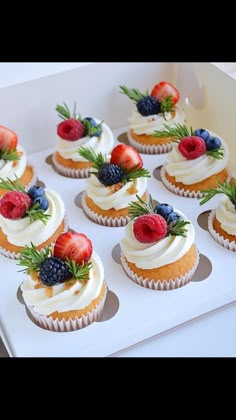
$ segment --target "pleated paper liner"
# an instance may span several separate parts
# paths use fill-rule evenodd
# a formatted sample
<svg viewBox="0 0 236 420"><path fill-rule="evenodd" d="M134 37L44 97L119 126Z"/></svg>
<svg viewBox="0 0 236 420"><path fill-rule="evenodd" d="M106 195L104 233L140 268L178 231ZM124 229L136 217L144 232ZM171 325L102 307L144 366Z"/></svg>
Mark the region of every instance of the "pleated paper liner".
<svg viewBox="0 0 236 420"><path fill-rule="evenodd" d="M226 239L217 232L213 227L213 221L215 217L216 213L213 209L209 215L208 222L208 229L211 235L214 239L217 242L222 246L227 249L232 250L230 251L236 252L236 242L234 241L229 241L229 239Z"/></svg>

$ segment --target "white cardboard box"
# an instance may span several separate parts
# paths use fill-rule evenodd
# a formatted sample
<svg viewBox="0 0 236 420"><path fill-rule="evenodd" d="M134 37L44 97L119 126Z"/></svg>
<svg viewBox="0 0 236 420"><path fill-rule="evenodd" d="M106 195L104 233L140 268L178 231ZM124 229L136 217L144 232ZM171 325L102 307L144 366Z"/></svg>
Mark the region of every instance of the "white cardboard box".
<svg viewBox="0 0 236 420"><path fill-rule="evenodd" d="M71 70L1 89L0 94L1 124L8 126L18 133L20 142L29 154L29 159L34 163L40 180L44 181L47 187L57 190L63 197L71 228L83 232L89 236L104 262L106 280L110 291L107 315L116 309L116 303L119 302L118 310L114 316L103 322L95 323L82 330L69 333L56 333L44 330L38 327L29 319L24 306L17 297L17 291L23 279L22 273L17 272L18 268L16 262L0 256L1 267L5 269L0 281L0 321L2 337L11 356L106 356L195 318L235 300L236 290L233 272L234 268L235 254L223 248L212 239L208 232L202 229L197 222L199 214L214 207L216 199L201 208L197 200L179 197L167 191L163 185L153 177L149 181L149 189L155 199L172 204L191 218L196 230L196 243L202 255L202 262L209 260L212 265L212 270L205 280L191 283L183 288L167 292L157 292L139 287L126 277L121 267L112 257L112 252L123 236L123 228L109 228L97 225L88 220L80 209L75 204L74 200L78 193L84 190L85 180L66 179L57 174L44 160L54 151L56 128L58 118L55 111L55 104L65 101L70 107L76 99L78 109L81 113L101 118L111 126L117 136L124 132L132 107L132 102L119 93L118 85L123 84L143 90L150 88L160 80L167 80L175 84L181 92L182 100L187 96L188 100L184 106L188 120L193 127L204 127L216 132L224 138L228 144L231 152L231 164L234 170L236 163L234 139L234 116L236 92L236 81L214 65L206 63L102 63ZM152 171L165 162L165 155L155 156L143 155L144 165Z"/></svg>

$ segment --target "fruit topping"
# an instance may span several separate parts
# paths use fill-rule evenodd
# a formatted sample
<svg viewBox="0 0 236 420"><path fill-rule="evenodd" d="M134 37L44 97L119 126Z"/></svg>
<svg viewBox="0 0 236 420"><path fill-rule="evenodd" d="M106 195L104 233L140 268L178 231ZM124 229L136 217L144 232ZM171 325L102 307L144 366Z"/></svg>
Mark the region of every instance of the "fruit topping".
<svg viewBox="0 0 236 420"><path fill-rule="evenodd" d="M219 138L210 136L206 141L206 145L207 151L212 150L220 149L221 145L221 140Z"/></svg>
<svg viewBox="0 0 236 420"><path fill-rule="evenodd" d="M159 203L159 204L155 206L153 210L155 212L153 213L159 214L165 218L167 220L168 215L174 211L173 207L168 204L164 203Z"/></svg>
<svg viewBox="0 0 236 420"><path fill-rule="evenodd" d="M106 163L100 169L97 176L99 180L102 184L106 186L110 186L120 182L122 178L123 174L123 171L120 166L112 164Z"/></svg>
<svg viewBox="0 0 236 420"><path fill-rule="evenodd" d="M85 127L83 123L73 118L64 121L59 124L57 128L57 133L62 139L71 141L75 141L83 137L85 133Z"/></svg>
<svg viewBox="0 0 236 420"><path fill-rule="evenodd" d="M5 150L8 152L9 152L14 149L16 149L18 142L18 138L16 133L15 133L11 130L3 126L0 126L0 151Z"/></svg>
<svg viewBox="0 0 236 420"><path fill-rule="evenodd" d="M38 204L37 209L41 209L45 211L48 209L49 204L48 200L45 195L36 197L32 200L32 202L33 205Z"/></svg>
<svg viewBox="0 0 236 420"><path fill-rule="evenodd" d="M206 143L201 137L193 136L188 136L190 137L185 137L179 142L178 147L179 152L188 160L196 159L197 158L205 154L206 152Z"/></svg>
<svg viewBox="0 0 236 420"><path fill-rule="evenodd" d="M56 257L49 257L42 263L40 267L39 276L43 284L47 286L52 286L56 284L56 283L60 283L64 282L72 277L72 275L66 263L62 260Z"/></svg>
<svg viewBox="0 0 236 420"><path fill-rule="evenodd" d="M74 260L77 264L79 264L86 262L91 258L92 252L92 244L90 240L87 236L81 233L71 232L67 232L60 235L57 239L55 243L54 250L54 256L58 257L65 261L66 261L67 256L70 260Z"/></svg>
<svg viewBox="0 0 236 420"><path fill-rule="evenodd" d="M143 166L143 161L139 153L132 147L124 144L120 144L115 147L112 151L111 156L110 163L113 164L121 166L126 172L130 172L131 171L135 168L141 169Z"/></svg>
<svg viewBox="0 0 236 420"><path fill-rule="evenodd" d="M3 196L0 201L0 214L4 217L10 219L18 219L24 217L27 211L31 205L31 199L28 194L24 193L25 192L10 191Z"/></svg>
<svg viewBox="0 0 236 420"><path fill-rule="evenodd" d="M32 200L33 198L34 200L34 198L43 196L45 193L45 192L44 188L40 186L35 185L31 187L28 191L28 193Z"/></svg>
<svg viewBox="0 0 236 420"><path fill-rule="evenodd" d="M161 215L155 214L149 214L138 217L134 222L133 229L134 236L137 240L142 243L153 243L162 239L166 236L167 232L167 224L165 220Z"/></svg>
<svg viewBox="0 0 236 420"><path fill-rule="evenodd" d="M179 100L180 96L179 92L172 84L168 82L163 81L154 86L150 95L156 98L161 102L169 96L171 99L173 105L177 103Z"/></svg>
<svg viewBox="0 0 236 420"><path fill-rule="evenodd" d="M202 128L200 128L193 131L193 136L197 136L202 138L202 139L206 141L210 136L209 132L206 130Z"/></svg>
<svg viewBox="0 0 236 420"><path fill-rule="evenodd" d="M139 113L143 116L147 116L156 114L160 113L161 109L161 105L159 101L155 98L150 96L145 96L137 102L137 109Z"/></svg>

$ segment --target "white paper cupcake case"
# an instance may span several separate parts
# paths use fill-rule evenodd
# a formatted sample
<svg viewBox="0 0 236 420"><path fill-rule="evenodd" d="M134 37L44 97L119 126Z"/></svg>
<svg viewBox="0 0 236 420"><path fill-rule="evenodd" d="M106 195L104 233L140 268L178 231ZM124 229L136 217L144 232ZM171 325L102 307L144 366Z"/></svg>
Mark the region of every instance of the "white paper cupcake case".
<svg viewBox="0 0 236 420"><path fill-rule="evenodd" d="M86 202L86 194L85 190L82 194L81 200L81 204L84 211L84 212L89 219L96 223L104 226L115 227L121 227L127 225L127 224L130 220L130 216L123 217L119 218L114 218L100 215L89 209Z"/></svg>
<svg viewBox="0 0 236 420"><path fill-rule="evenodd" d="M51 316L47 317L46 315L42 315L34 311L33 307L29 306L27 307L38 325L43 328L51 331L60 332L68 332L84 328L92 323L97 321L101 318L106 298L107 292L107 284L106 286L106 291L102 299L92 311L83 316L72 319L66 320L54 320Z"/></svg>
<svg viewBox="0 0 236 420"><path fill-rule="evenodd" d="M211 235L214 239L217 242L222 246L234 252L236 252L236 242L234 241L229 241L229 239L226 239L217 232L215 230L213 227L213 222L216 213L215 210L212 210L208 218L208 229Z"/></svg>
<svg viewBox="0 0 236 420"><path fill-rule="evenodd" d="M141 144L136 141L131 137L130 132L127 132L127 135L130 145L135 148L138 152L146 154L162 154L170 152L172 149L172 142L166 144L158 145L147 145Z"/></svg>
<svg viewBox="0 0 236 420"><path fill-rule="evenodd" d="M19 253L9 251L4 248L0 246L0 254L1 254L8 258L12 259L16 259L20 258L21 254ZM67 232L68 230L68 220L67 216L64 216L64 229L62 233ZM33 243L33 239L32 237L32 241Z"/></svg>
<svg viewBox="0 0 236 420"><path fill-rule="evenodd" d="M124 270L130 279L139 285L143 287L161 291L168 290L172 290L183 286L190 282L196 270L199 263L199 253L197 249L197 257L194 265L192 269L179 278L167 280L157 280L145 278L134 273L130 268L127 263L123 254L121 252L121 262Z"/></svg>
<svg viewBox="0 0 236 420"><path fill-rule="evenodd" d="M55 159L54 155L52 155L52 159L53 165L60 174L67 177L72 178L88 178L90 175L90 168L78 169L71 168L67 168L62 165L59 164Z"/></svg>

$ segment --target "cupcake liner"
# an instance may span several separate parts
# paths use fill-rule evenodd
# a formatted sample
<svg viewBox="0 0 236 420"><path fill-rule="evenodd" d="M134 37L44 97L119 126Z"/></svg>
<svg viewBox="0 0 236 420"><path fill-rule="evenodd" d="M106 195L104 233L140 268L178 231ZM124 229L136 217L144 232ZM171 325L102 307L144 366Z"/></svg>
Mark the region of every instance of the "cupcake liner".
<svg viewBox="0 0 236 420"><path fill-rule="evenodd" d="M54 319L50 316L42 315L34 311L33 306L27 306L31 314L38 325L43 328L51 331L60 332L68 332L84 328L92 323L97 321L101 318L106 298L107 292L107 285L106 287L106 291L103 297L96 307L86 314L82 315L81 317L77 317L73 319L71 318L68 320L62 320Z"/></svg>
<svg viewBox="0 0 236 420"><path fill-rule="evenodd" d="M185 197L194 198L202 198L203 196L203 192L202 194L199 190L197 191L191 191L187 189L181 188L178 187L171 183L170 182L166 177L166 171L165 166L162 166L161 171L160 169L160 174L162 181L166 188L177 195ZM231 179L231 175L227 167L228 175L228 176L226 180L228 181Z"/></svg>
<svg viewBox="0 0 236 420"><path fill-rule="evenodd" d="M1 254L8 258L17 260L16 259L20 258L21 254L19 252L11 251L7 250L1 246L0 247L0 254ZM62 233L67 232L69 227L68 220L67 216L65 214L64 219L64 228ZM55 243L51 243L52 246Z"/></svg>
<svg viewBox="0 0 236 420"><path fill-rule="evenodd" d="M118 218L114 218L100 215L91 210L87 205L86 200L86 194L85 190L82 194L81 200L81 204L84 212L89 219L96 223L100 225L111 227L121 227L127 225L127 224L130 220L130 216L122 217Z"/></svg>
<svg viewBox="0 0 236 420"><path fill-rule="evenodd" d="M152 279L144 278L133 272L128 265L123 254L121 252L121 262L124 270L130 279L139 285L143 287L148 288L155 290L172 290L183 286L190 282L196 270L199 263L199 253L197 249L197 257L195 262L192 268L186 273L182 276L174 279L166 280L156 280Z"/></svg>
<svg viewBox="0 0 236 420"><path fill-rule="evenodd" d="M229 239L226 239L222 236L214 229L213 225L213 221L215 217L216 213L216 211L214 210L212 210L208 218L208 229L211 235L214 239L217 242L222 246L227 249L232 250L230 251L236 252L236 242L234 241L229 241Z"/></svg>
<svg viewBox="0 0 236 420"><path fill-rule="evenodd" d="M90 175L90 167L88 168L79 169L69 168L65 167L57 162L54 155L52 155L52 158L53 166L56 168L57 172L66 177L73 178L88 178Z"/></svg>
<svg viewBox="0 0 236 420"><path fill-rule="evenodd" d="M127 132L127 136L129 140L130 145L135 148L138 152L145 154L162 154L170 152L172 149L172 142L166 144L146 145L140 143L134 140L131 136L130 132Z"/></svg>

